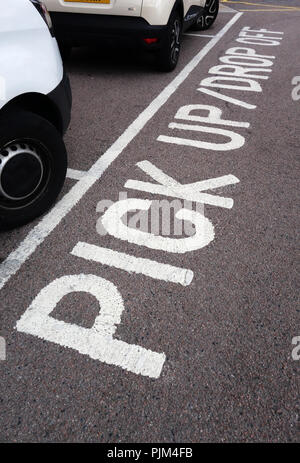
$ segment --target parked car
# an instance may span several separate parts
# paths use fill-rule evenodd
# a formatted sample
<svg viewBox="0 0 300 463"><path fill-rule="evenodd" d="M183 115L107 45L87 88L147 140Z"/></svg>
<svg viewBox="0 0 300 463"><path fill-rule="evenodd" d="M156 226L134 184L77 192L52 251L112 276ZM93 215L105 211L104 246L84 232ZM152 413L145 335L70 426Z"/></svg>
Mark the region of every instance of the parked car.
<svg viewBox="0 0 300 463"><path fill-rule="evenodd" d="M70 121L71 103L71 91L69 81L64 72L57 42L54 36L50 17L44 5L36 0L8 0L1 5L0 16L0 182L0 230L7 229L27 223L46 211L54 202L61 190L66 176L67 158L63 137Z"/></svg>
<svg viewBox="0 0 300 463"><path fill-rule="evenodd" d="M206 29L212 25L218 14L219 0L88 0L44 0L50 12L56 34L60 42L62 50L66 53L68 48L73 46L91 43L100 44L103 37L116 38L121 42L129 40L137 45L156 53L160 68L165 71L171 71L176 67L180 53L181 43L181 32L191 27L200 30Z"/></svg>

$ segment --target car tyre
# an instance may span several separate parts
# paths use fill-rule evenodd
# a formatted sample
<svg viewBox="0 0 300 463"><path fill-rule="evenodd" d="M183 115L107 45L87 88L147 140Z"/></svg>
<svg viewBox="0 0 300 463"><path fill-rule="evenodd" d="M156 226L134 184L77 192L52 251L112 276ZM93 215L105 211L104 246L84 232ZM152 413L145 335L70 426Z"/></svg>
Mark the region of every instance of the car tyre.
<svg viewBox="0 0 300 463"><path fill-rule="evenodd" d="M28 223L48 210L56 200L63 186L65 180L67 167L67 155L62 136L58 131L48 120L28 111L18 110L1 115L0 120L0 230L11 229Z"/></svg>
<svg viewBox="0 0 300 463"><path fill-rule="evenodd" d="M206 0L206 3L203 10L198 17L194 26L193 25L193 29L199 31L203 31L208 29L212 26L216 19L219 11L219 0Z"/></svg>
<svg viewBox="0 0 300 463"><path fill-rule="evenodd" d="M158 66L161 71L165 72L169 72L173 71L176 67L178 62L181 48L182 24L182 20L180 15L178 12L174 12L171 16L168 24L166 36L163 44L161 48L158 53Z"/></svg>

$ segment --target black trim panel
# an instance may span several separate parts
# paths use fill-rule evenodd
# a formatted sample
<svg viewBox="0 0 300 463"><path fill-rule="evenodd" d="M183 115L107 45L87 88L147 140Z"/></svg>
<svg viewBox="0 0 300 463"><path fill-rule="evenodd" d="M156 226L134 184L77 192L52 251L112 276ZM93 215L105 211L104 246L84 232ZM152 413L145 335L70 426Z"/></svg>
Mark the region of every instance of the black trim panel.
<svg viewBox="0 0 300 463"><path fill-rule="evenodd" d="M72 95L70 83L68 76L64 73L63 79L57 87L53 91L48 94L49 99L53 102L60 112L62 125L62 130L63 134L66 132L70 123L71 117L72 99Z"/></svg>

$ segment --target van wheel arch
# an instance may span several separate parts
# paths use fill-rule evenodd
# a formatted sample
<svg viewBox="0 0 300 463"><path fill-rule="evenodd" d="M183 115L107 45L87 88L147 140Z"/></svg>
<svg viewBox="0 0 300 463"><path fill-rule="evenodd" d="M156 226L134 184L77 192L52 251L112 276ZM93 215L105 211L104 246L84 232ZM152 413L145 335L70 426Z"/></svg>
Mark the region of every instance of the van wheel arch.
<svg viewBox="0 0 300 463"><path fill-rule="evenodd" d="M6 104L1 110L1 114L8 113L12 112L14 109L28 111L37 115L47 120L57 129L60 134L63 134L63 122L61 118L60 113L58 109L52 101L45 95L37 93L26 93L28 94L23 94L16 97Z"/></svg>

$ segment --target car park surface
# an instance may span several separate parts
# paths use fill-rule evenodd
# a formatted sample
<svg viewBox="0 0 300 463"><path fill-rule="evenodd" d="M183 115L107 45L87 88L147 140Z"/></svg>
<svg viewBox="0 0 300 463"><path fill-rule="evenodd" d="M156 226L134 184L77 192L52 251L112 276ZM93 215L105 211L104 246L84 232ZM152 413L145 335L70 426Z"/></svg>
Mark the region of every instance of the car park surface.
<svg viewBox="0 0 300 463"><path fill-rule="evenodd" d="M0 362L1 401L0 430L1 441L76 442L210 442L297 441L299 434L299 362L292 357L293 339L299 335L299 313L296 272L296 248L299 225L297 213L299 130L299 108L295 80L300 73L296 55L298 47L299 2L257 2L224 2L217 21L209 32L185 34L178 70L171 74L161 74L154 70L151 56L134 56L128 51L114 48L74 50L67 65L74 97L72 123L65 137L70 160L68 178L58 203L48 215L25 227L0 235L0 334L6 341L6 359ZM137 234L120 235L120 227L110 228L114 221L102 219L117 201L135 200L133 205L147 207L137 200L176 199L179 194L204 208L205 224L197 222L199 241L176 245L148 237L141 242ZM238 47L245 49L251 82L220 79L221 85L244 85L244 90L209 86L221 70L214 67L241 61ZM112 329L116 328L110 350L98 352L90 334L99 311L97 298L108 319L98 319L97 340L111 342ZM174 233L174 216L168 238L178 240ZM112 306L121 319L110 320ZM129 344L137 357L125 355ZM100 294L90 294L94 287L101 288ZM190 112L190 105L206 105ZM131 226L138 229L137 216ZM212 106L223 112L210 112ZM55 300L60 291L63 297Z"/></svg>

